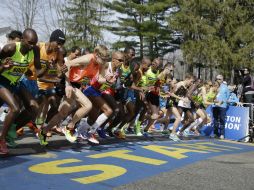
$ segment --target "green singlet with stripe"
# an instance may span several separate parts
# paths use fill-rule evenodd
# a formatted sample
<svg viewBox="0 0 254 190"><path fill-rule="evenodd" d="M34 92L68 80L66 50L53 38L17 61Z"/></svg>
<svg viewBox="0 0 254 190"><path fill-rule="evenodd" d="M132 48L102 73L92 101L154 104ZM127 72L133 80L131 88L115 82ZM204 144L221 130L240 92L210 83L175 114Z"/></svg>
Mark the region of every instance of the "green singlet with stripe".
<svg viewBox="0 0 254 190"><path fill-rule="evenodd" d="M155 84L158 80L159 71L158 71L155 73L152 71L151 66L146 73L145 76L146 74L146 82L147 86L154 86Z"/></svg>
<svg viewBox="0 0 254 190"><path fill-rule="evenodd" d="M208 102L213 102L216 97L216 93L209 91L211 92L209 92L206 94L206 98Z"/></svg>
<svg viewBox="0 0 254 190"><path fill-rule="evenodd" d="M141 87L145 87L146 85L147 79L146 81L147 78L145 74L146 73L143 73L140 69L140 73L142 73L142 75L138 83L138 86Z"/></svg>
<svg viewBox="0 0 254 190"><path fill-rule="evenodd" d="M17 83L23 74L28 70L29 64L30 63L33 61L34 57L34 55L33 50L29 51L26 55L24 55L20 52L21 44L20 42L16 42L16 50L14 54L11 58L14 63L13 63L14 65L10 68L4 71L1 75L8 79L11 83L12 84L13 84Z"/></svg>
<svg viewBox="0 0 254 190"><path fill-rule="evenodd" d="M200 105L203 104L203 100L202 96L196 95L194 96L192 96L193 101L199 103Z"/></svg>
<svg viewBox="0 0 254 190"><path fill-rule="evenodd" d="M131 72L130 66L129 65L126 69L122 63L120 70L121 70L121 79L120 77L121 82L124 82L126 78Z"/></svg>

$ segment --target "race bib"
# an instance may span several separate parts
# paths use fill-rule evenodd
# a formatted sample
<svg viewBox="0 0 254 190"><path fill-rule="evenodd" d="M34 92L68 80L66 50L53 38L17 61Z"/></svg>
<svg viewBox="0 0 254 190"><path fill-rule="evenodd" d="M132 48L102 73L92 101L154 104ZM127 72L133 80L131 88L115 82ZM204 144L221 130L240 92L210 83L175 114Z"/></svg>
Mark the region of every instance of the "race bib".
<svg viewBox="0 0 254 190"><path fill-rule="evenodd" d="M29 65L25 64L14 63L14 67L13 65L12 67L9 71L9 74L15 76L21 76L28 70L28 66Z"/></svg>
<svg viewBox="0 0 254 190"><path fill-rule="evenodd" d="M107 83L103 83L99 89L101 91L103 91L111 87L111 84Z"/></svg>
<svg viewBox="0 0 254 190"><path fill-rule="evenodd" d="M83 85L89 85L90 83L90 79L86 77L85 77L79 82Z"/></svg>
<svg viewBox="0 0 254 190"><path fill-rule="evenodd" d="M185 108L191 108L191 102L189 101L185 102L187 101L179 100L178 105L179 106Z"/></svg>
<svg viewBox="0 0 254 190"><path fill-rule="evenodd" d="M48 75L51 76L57 76L57 70L55 69L49 69L48 71Z"/></svg>

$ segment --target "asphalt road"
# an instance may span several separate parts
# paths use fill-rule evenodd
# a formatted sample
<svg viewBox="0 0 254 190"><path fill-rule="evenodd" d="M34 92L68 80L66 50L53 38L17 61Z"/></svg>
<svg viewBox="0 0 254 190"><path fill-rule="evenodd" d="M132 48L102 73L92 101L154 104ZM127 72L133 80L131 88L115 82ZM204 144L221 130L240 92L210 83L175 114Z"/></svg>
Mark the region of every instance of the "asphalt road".
<svg viewBox="0 0 254 190"><path fill-rule="evenodd" d="M114 190L254 190L254 151L245 153L237 154L226 155L214 157L207 160L200 161L196 163L168 172L165 172L155 176L129 184L114 188Z"/></svg>
<svg viewBox="0 0 254 190"><path fill-rule="evenodd" d="M254 144L246 143L240 143L229 141L220 141L212 139L202 138L187 138L178 144L171 141L166 137L156 133L153 138L136 137L131 135L125 140L112 139L102 140L100 146L91 146L85 142L77 144L71 144L64 139L64 137L55 135L50 140L49 147L41 147L37 138L27 130L26 135L18 140L19 146L14 149L10 149L10 155L6 157L0 157L0 178L1 190L11 190L16 189L23 190L68 189L108 190L112 189L117 190L201 190L254 190ZM96 164L114 165L126 169L126 173L120 175L107 180L91 183L84 182L80 183L74 182L77 177L92 176L94 172L86 173L84 172L74 173L78 166L80 171L83 167L92 166ZM208 143L208 146L226 146L225 150L222 149L217 152L211 149L209 153L205 154L197 152L192 152L182 153L187 157L182 159L175 157L169 157L164 151L160 152L161 148L167 151L171 148L178 150L178 145L182 146L180 150L187 144L189 149L196 149L199 143ZM82 163L64 164L70 169L64 172L54 173L54 169L39 165L42 164L62 161L68 159L77 160ZM132 156L142 156L141 160L132 161L133 158L110 157L100 158L101 155L115 151L125 151ZM151 146L157 146L157 150L153 151L146 149ZM145 163L146 158L155 160L155 162ZM108 175L115 175L116 171L110 171Z"/></svg>

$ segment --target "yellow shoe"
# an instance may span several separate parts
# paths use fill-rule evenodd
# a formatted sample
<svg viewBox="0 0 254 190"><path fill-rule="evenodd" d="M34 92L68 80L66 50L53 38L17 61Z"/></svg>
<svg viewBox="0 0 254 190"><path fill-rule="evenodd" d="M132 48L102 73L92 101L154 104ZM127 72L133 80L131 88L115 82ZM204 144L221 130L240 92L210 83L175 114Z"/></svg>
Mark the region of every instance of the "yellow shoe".
<svg viewBox="0 0 254 190"><path fill-rule="evenodd" d="M115 136L119 139L125 139L126 138L125 134L121 131L117 131L116 133L115 131Z"/></svg>

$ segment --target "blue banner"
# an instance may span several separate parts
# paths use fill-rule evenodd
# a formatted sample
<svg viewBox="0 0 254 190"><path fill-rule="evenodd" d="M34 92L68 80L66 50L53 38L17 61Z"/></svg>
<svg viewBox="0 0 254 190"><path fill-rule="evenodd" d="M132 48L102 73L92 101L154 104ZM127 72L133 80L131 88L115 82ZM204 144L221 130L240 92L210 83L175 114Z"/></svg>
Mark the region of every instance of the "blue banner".
<svg viewBox="0 0 254 190"><path fill-rule="evenodd" d="M227 110L226 115L225 134L225 138L227 139L234 140L238 140L248 135L249 126L248 128L249 120L249 108L245 107L243 107L229 106ZM202 132L203 134L208 136L212 134L213 132L213 122L203 127L202 128ZM209 106L206 111L211 118L212 120L212 108L213 107Z"/></svg>

